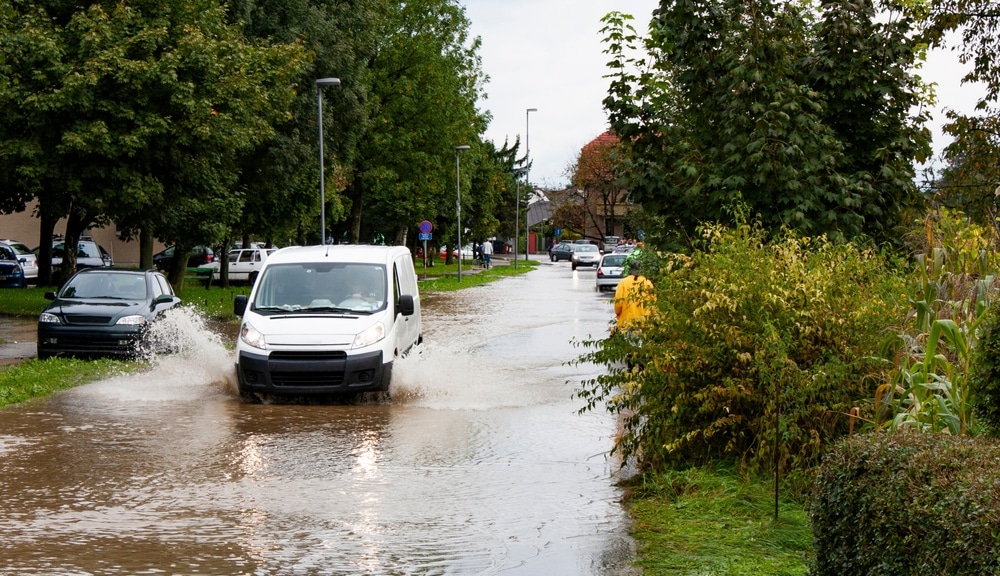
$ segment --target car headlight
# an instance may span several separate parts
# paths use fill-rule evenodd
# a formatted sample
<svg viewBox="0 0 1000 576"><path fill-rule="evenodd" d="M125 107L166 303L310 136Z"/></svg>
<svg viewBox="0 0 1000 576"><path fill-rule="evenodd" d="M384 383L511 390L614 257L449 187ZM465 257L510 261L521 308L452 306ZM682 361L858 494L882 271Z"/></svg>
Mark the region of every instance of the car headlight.
<svg viewBox="0 0 1000 576"><path fill-rule="evenodd" d="M58 324L61 323L61 319L57 315L47 312L43 312L39 318L39 323L54 323Z"/></svg>
<svg viewBox="0 0 1000 576"><path fill-rule="evenodd" d="M251 326L249 323L243 323L240 332L240 337L243 342L252 347L257 348L262 350L266 349L266 341L264 335Z"/></svg>
<svg viewBox="0 0 1000 576"><path fill-rule="evenodd" d="M119 319L116 323L116 325L141 325L146 324L147 320L144 316L138 315L132 315L128 316L125 316Z"/></svg>
<svg viewBox="0 0 1000 576"><path fill-rule="evenodd" d="M385 338L385 327L380 321L356 336L352 348L359 348L371 345L380 341Z"/></svg>

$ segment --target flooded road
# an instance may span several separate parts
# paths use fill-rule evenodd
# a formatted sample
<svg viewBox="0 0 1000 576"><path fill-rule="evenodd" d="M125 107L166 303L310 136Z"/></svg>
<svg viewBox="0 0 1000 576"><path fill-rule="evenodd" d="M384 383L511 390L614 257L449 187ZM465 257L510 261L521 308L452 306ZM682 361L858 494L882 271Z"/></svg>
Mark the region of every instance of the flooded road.
<svg viewBox="0 0 1000 576"><path fill-rule="evenodd" d="M615 430L614 419L604 413L576 414L583 401L572 398L578 382L598 369L564 364L582 353L570 341L604 333L613 314L606 298L593 291L593 271L571 271L568 263L545 265L527 275L452 294L423 295L425 344L395 367L391 401L358 405L248 404L234 394L233 357L216 335L198 328L197 318L185 331L194 337L184 354L163 359L147 372L108 379L0 412L0 574L629 574L633 549L614 476L618 466L607 457Z"/></svg>

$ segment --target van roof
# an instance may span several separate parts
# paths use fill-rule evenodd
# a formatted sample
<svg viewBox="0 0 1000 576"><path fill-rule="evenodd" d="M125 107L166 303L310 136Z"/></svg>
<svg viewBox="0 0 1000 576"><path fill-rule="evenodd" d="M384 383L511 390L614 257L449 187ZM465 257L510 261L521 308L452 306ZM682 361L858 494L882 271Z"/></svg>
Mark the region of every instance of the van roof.
<svg viewBox="0 0 1000 576"><path fill-rule="evenodd" d="M286 263L315 262L327 261L336 262L379 263L389 263L401 254L410 255L409 249L403 246L347 245L316 245L314 246L297 246L282 248L272 253L266 261L266 265Z"/></svg>

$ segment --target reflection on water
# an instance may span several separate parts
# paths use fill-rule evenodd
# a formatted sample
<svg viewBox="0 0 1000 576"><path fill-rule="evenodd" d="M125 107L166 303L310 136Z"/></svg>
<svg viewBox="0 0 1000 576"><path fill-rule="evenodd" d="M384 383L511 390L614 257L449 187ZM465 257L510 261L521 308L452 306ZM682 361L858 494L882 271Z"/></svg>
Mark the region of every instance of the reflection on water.
<svg viewBox="0 0 1000 576"><path fill-rule="evenodd" d="M566 365L579 352L569 342L606 329L610 308L587 288L567 290L569 267L546 267L524 277L435 299L425 306L425 345L396 366L391 401L357 405L254 404L241 402L234 391L233 352L192 314L178 315L175 328L186 337L181 353L161 358L143 374L112 378L2 412L0 423L0 573L55 574L625 574L632 549L614 480L615 465L606 459L615 423L603 414L578 415L573 383L595 368Z"/></svg>

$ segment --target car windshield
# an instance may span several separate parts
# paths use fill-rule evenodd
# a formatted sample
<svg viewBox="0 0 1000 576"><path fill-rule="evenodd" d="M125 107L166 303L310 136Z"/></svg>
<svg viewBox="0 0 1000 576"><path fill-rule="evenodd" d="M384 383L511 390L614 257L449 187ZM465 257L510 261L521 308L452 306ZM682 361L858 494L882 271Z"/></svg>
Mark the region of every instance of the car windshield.
<svg viewBox="0 0 1000 576"><path fill-rule="evenodd" d="M15 243L5 243L10 248L16 253L22 255L32 254L32 252L28 249L26 245L19 243L13 242Z"/></svg>
<svg viewBox="0 0 1000 576"><path fill-rule="evenodd" d="M597 252L598 250L597 246L589 244L582 244L577 246L575 250L578 252Z"/></svg>
<svg viewBox="0 0 1000 576"><path fill-rule="evenodd" d="M107 272L97 273L91 272L74 276L63 288L60 297L65 298L104 298L136 300L135 299L146 299L147 289L143 274L138 274Z"/></svg>
<svg viewBox="0 0 1000 576"><path fill-rule="evenodd" d="M17 260L15 252L10 248L5 245L0 245L0 260Z"/></svg>
<svg viewBox="0 0 1000 576"><path fill-rule="evenodd" d="M102 249L99 248L97 244L90 242L79 242L77 246L77 258L93 258L98 259L102 258ZM53 255L59 257L64 257L64 243L59 243L53 246Z"/></svg>
<svg viewBox="0 0 1000 576"><path fill-rule="evenodd" d="M277 313L298 311L369 313L383 309L386 305L386 271L383 265L364 263L298 263L268 266L260 280L253 306L256 311Z"/></svg>

